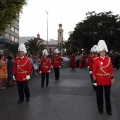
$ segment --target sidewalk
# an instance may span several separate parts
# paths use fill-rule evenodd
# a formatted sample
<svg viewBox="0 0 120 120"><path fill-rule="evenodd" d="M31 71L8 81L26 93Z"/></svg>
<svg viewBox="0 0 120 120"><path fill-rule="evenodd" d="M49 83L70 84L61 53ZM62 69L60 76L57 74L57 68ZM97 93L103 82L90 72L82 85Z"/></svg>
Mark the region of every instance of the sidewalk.
<svg viewBox="0 0 120 120"><path fill-rule="evenodd" d="M102 115L98 113L96 103L96 96L95 91L93 91L89 75L89 71L86 69L81 69L77 68L74 72L70 70L72 69L68 68L62 69L61 67L60 76L60 80L55 82L54 77L54 73L50 73L50 82L48 87L40 88L41 85L40 76L32 78L29 82L29 84L31 95L30 100L27 104L27 102L20 103L22 104L17 104L18 96L17 90L17 86L9 87L4 90L0 90L0 120L120 120L120 84L119 77L120 71L115 71L116 82L113 86L112 84L111 93L111 99L113 115L109 117L104 108L104 114Z"/></svg>

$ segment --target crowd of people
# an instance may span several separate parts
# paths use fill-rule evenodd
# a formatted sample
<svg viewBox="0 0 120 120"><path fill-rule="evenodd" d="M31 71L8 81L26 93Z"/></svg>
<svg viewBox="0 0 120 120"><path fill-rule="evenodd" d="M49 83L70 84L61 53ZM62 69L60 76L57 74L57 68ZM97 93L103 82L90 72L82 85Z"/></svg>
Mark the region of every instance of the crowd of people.
<svg viewBox="0 0 120 120"><path fill-rule="evenodd" d="M96 93L98 111L102 114L103 114L103 104L104 98L103 89L105 92L105 96L106 110L109 115L112 115L112 111L110 97L110 92L111 84L113 84L114 80L113 68L114 66L117 70L119 69L119 65L120 59L119 54L116 52L113 56L113 52L109 52L109 54L107 54L108 50L107 46L104 40L100 40L97 45L95 45L92 47L89 55L86 55L84 51L81 55L76 55L73 53L69 56L62 56L62 58L59 54L60 51L56 48L54 52L54 54L50 59L48 56L48 52L45 48L42 52L42 58L37 55L31 55L33 54L28 55L26 54L27 52L26 48L24 44L20 44L18 48L18 54L16 57L12 54L8 55L5 60L5 58L4 54L0 54L0 89L5 89L5 84L4 82L6 78L9 86L14 86L12 85L17 84L18 90L19 99L17 103L23 103L25 97L27 102L28 102L30 97L30 93L28 85L28 80L33 76L39 76L41 73L41 88L42 88L46 85L47 88L49 84L49 74L53 69L55 76L55 80L59 80L60 74L59 76L60 68L60 67L65 68L70 67L71 71L75 71L76 68L80 68L80 69L88 67L90 75L91 82L94 90Z"/></svg>

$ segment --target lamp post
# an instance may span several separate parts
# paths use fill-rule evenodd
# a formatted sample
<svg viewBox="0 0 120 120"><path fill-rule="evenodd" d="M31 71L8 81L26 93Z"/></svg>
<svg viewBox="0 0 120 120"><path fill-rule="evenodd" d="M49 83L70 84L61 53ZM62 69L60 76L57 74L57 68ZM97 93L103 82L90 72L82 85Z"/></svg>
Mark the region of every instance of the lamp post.
<svg viewBox="0 0 120 120"><path fill-rule="evenodd" d="M47 13L47 51L48 49L48 11L44 11Z"/></svg>

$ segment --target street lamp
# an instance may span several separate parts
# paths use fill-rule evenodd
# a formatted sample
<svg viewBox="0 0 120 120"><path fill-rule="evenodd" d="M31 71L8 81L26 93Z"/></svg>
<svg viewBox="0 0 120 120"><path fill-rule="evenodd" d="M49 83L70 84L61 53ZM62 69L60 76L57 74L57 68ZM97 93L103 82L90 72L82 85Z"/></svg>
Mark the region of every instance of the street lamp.
<svg viewBox="0 0 120 120"><path fill-rule="evenodd" d="M48 11L44 11L47 13L47 51L48 49Z"/></svg>

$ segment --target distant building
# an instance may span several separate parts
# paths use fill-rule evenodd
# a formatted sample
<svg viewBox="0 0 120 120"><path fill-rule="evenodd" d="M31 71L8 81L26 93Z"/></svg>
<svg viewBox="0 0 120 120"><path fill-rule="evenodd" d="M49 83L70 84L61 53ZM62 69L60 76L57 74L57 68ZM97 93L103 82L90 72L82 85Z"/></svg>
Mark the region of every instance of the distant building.
<svg viewBox="0 0 120 120"><path fill-rule="evenodd" d="M34 36L30 36L32 37L29 36L27 37L19 37L19 43L23 43L28 42L26 41L36 38Z"/></svg>
<svg viewBox="0 0 120 120"><path fill-rule="evenodd" d="M37 41L41 43L41 45L43 45L47 48L49 55L53 55L55 48L58 48L60 51L62 55L63 51L62 47L63 41L63 33L62 24L59 24L59 27L57 31L58 33L58 40L50 39L48 41L48 46L47 44L47 40L45 40L41 38L39 33L38 32L37 37L33 37L35 36L31 37L30 36L28 37L20 37L19 39L19 43L24 43L28 41L29 40L33 39L34 40L39 40Z"/></svg>
<svg viewBox="0 0 120 120"><path fill-rule="evenodd" d="M0 34L0 51L5 51L8 47L9 45L18 43L19 41L19 18L17 18L13 23L11 26L12 27L7 28L2 34L1 36Z"/></svg>

